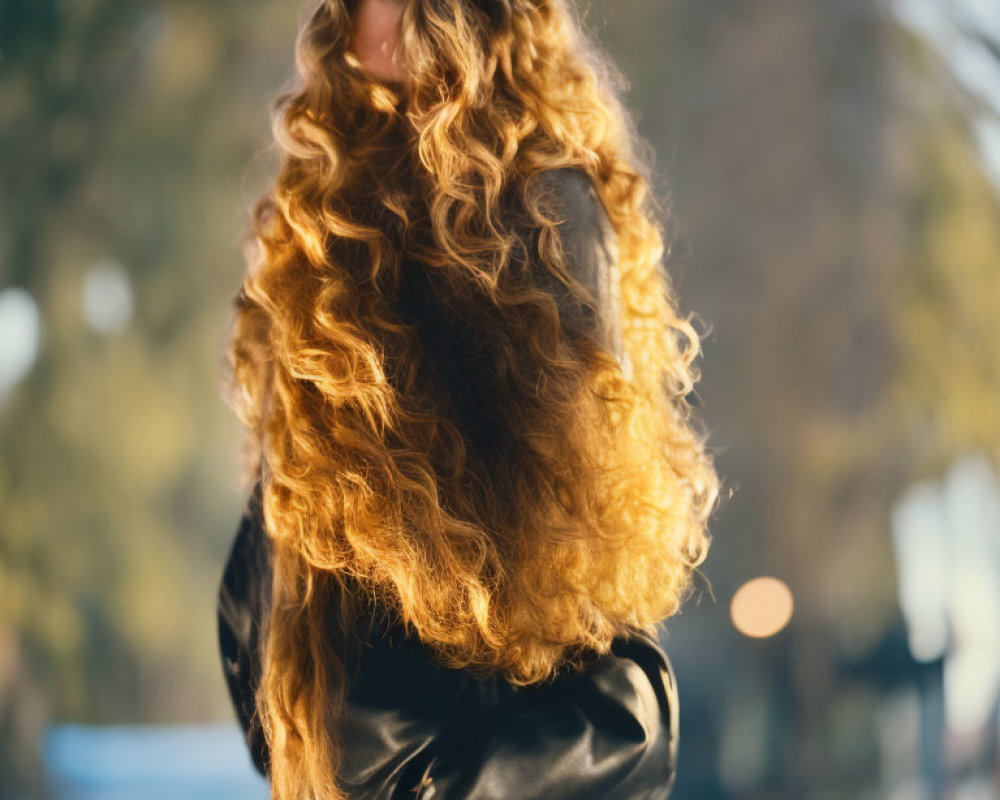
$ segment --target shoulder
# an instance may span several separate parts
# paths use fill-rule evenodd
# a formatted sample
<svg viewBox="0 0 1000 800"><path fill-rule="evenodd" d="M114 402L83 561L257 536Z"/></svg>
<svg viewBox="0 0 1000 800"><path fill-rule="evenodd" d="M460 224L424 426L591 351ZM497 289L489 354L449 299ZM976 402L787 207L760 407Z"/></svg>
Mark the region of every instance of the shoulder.
<svg viewBox="0 0 1000 800"><path fill-rule="evenodd" d="M535 176L534 183L538 198L546 213L556 217L558 232L570 271L590 289L595 289L602 273L611 271L618 255L615 229L602 199L591 176L581 167L563 167L541 171Z"/></svg>
<svg viewBox="0 0 1000 800"><path fill-rule="evenodd" d="M627 360L622 339L619 256L617 235L603 201L590 175L583 168L565 167L543 171L535 176L533 191L540 192L538 200L546 215L556 217L556 228L566 272L589 297L590 302L583 302L575 292L562 285L563 278L543 273L538 278L539 284L553 289L563 320L570 327L581 325L586 332L596 332L601 345L627 368Z"/></svg>
<svg viewBox="0 0 1000 800"><path fill-rule="evenodd" d="M561 167L544 170L536 174L534 180L542 194L543 200L554 204L558 211L564 212L567 222L588 222L599 229L611 224L607 212L591 176L581 167Z"/></svg>

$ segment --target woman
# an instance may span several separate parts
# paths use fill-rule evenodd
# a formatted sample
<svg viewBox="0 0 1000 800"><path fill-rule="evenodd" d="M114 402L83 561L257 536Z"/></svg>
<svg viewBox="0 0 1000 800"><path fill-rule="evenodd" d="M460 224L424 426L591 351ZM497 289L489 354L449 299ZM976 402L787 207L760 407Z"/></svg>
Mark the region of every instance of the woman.
<svg viewBox="0 0 1000 800"><path fill-rule="evenodd" d="M566 0L322 0L304 25L295 47L299 82L275 101L274 132L284 158L275 185L254 207L254 250L235 306L229 402L246 426L249 498L219 592L220 642L229 686L258 769L270 779L272 798L665 798L673 782L677 737L676 687L654 625L677 611L708 548L707 522L718 495L718 479L689 409L700 339L688 320L679 318L662 259L664 248L632 126L616 94L613 69L583 33Z"/></svg>

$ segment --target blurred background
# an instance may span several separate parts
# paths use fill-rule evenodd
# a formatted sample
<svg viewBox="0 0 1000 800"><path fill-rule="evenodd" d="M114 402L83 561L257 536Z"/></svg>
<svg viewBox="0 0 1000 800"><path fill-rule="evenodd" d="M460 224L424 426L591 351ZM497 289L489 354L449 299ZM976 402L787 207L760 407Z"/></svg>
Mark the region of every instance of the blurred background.
<svg viewBox="0 0 1000 800"><path fill-rule="evenodd" d="M668 264L683 305L707 323L699 394L721 474L735 493L713 520L714 543L688 606L667 624L663 643L678 673L681 725L677 799L982 800L1000 797L998 710L1000 660L1000 5L991 0L582 0L581 13L631 83L627 99L656 154L657 193L670 204L678 229ZM243 501L238 484L240 427L218 394L230 301L239 284L249 207L274 174L266 105L290 75L296 26L311 3L262 0L1 0L0 19L0 798L267 797L243 747L223 679L216 641L215 594Z"/></svg>

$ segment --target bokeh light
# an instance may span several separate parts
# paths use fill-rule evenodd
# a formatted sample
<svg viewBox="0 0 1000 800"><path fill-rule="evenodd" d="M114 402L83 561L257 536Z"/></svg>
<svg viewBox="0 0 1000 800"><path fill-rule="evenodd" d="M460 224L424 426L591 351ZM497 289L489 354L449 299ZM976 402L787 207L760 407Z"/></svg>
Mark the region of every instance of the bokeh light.
<svg viewBox="0 0 1000 800"><path fill-rule="evenodd" d="M780 580L772 577L758 577L746 583L735 593L731 605L731 615L734 626L746 636L753 638L766 638L774 635L783 629L791 619L794 604L792 594L788 586Z"/></svg>
<svg viewBox="0 0 1000 800"><path fill-rule="evenodd" d="M85 274L82 291L82 299L85 318L94 329L105 334L117 333L126 327L132 316L133 306L133 294L128 274L121 263L111 257L105 257L92 264Z"/></svg>
<svg viewBox="0 0 1000 800"><path fill-rule="evenodd" d="M41 332L41 319L37 305L29 292L19 287L10 287L0 292L0 396L4 395L26 375L37 357Z"/></svg>

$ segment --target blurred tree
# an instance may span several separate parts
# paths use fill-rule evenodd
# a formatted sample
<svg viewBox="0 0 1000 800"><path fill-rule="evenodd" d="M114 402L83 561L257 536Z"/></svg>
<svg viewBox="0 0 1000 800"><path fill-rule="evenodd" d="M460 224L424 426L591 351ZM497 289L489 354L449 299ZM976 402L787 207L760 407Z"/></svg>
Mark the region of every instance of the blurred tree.
<svg viewBox="0 0 1000 800"><path fill-rule="evenodd" d="M767 642L737 642L721 607L693 607L667 625L682 689L682 749L678 796L781 797L825 790L824 797L880 796L874 752L878 704L850 700L862 693L835 670L838 662L866 658L900 624L887 514L894 497L914 479L940 470L968 447L984 447L1000 457L997 380L1000 337L996 196L975 157L969 123L973 104L927 69L928 43L903 32L886 1L740 3L727 0L634 0L628 3L595 2L589 20L631 79L630 105L640 110L638 123L659 154L659 194L671 201L680 232L668 264L685 306L710 321L700 391L721 452L719 470L738 486L736 498L715 522L716 543L704 570L722 599L756 574L777 574L792 585L798 606L789 631ZM716 721L746 718L729 707L756 701L734 690L733 664L742 674L765 674L766 691L782 709L782 724L755 733L779 739L748 784L723 786L719 761L705 755L726 736Z"/></svg>
<svg viewBox="0 0 1000 800"><path fill-rule="evenodd" d="M238 513L238 425L217 395L228 303L243 267L239 244L250 203L268 179L261 156L269 134L265 102L290 72L296 15L286 4L228 0L210 4L181 0L96 0L80 3L34 0L0 6L0 138L4 192L0 196L0 287L23 286L42 309L42 348L37 362L0 409L0 731L0 793L37 789L37 737L49 717L95 722L207 720L231 715L216 655L214 608L217 581ZM119 301L117 326L99 324L108 313L108 274Z"/></svg>

